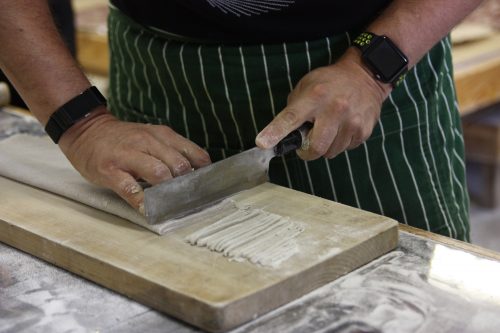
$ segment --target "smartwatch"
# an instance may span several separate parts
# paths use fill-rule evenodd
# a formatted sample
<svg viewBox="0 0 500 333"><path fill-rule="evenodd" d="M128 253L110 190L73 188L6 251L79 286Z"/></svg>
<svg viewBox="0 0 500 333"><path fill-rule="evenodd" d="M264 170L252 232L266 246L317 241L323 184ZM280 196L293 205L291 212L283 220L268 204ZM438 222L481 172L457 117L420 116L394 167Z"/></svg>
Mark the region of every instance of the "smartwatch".
<svg viewBox="0 0 500 333"><path fill-rule="evenodd" d="M405 75L408 70L408 59L402 51L385 35L379 36L369 32L363 32L353 41L353 45L362 51L362 59L363 61L378 80L384 83L389 83L395 87L403 80Z"/></svg>
<svg viewBox="0 0 500 333"><path fill-rule="evenodd" d="M81 93L66 103L54 112L50 117L45 127L45 130L52 140L57 144L64 133L67 130L78 121L89 116L92 111L99 106L103 105L106 106L106 99L94 85Z"/></svg>

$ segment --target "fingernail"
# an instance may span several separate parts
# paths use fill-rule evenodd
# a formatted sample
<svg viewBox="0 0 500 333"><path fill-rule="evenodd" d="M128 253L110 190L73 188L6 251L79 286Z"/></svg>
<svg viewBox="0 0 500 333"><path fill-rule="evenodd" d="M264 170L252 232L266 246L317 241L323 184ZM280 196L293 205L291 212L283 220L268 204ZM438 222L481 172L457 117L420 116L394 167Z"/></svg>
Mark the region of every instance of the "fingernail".
<svg viewBox="0 0 500 333"><path fill-rule="evenodd" d="M145 216L145 212L144 203L141 203L139 206L138 210L141 215Z"/></svg>

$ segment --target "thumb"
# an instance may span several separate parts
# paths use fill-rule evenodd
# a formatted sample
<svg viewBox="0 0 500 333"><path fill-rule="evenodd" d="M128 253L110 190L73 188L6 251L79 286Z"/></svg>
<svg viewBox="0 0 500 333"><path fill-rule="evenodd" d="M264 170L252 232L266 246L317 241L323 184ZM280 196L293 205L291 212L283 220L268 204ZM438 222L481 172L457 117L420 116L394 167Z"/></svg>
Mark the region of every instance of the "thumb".
<svg viewBox="0 0 500 333"><path fill-rule="evenodd" d="M108 183L107 186L116 193L123 199L131 206L142 214L144 214L144 192L142 188L138 183L135 178L128 173L122 170L116 170L112 178L108 179Z"/></svg>

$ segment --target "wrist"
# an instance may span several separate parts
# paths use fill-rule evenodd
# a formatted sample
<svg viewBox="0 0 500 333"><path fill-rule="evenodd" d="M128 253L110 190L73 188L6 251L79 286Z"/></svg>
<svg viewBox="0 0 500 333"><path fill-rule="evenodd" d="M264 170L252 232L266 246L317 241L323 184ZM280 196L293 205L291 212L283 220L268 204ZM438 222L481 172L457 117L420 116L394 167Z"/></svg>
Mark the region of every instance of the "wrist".
<svg viewBox="0 0 500 333"><path fill-rule="evenodd" d="M45 126L45 130L52 140L57 144L64 133L78 122L90 117L94 110L101 106L106 106L106 100L96 87L93 86L86 89L65 103L52 114Z"/></svg>
<svg viewBox="0 0 500 333"><path fill-rule="evenodd" d="M382 82L375 77L370 69L363 61L361 55L361 51L354 47L349 47L346 51L342 57L338 62L345 62L350 66L358 70L363 76L366 82L379 97L382 102L387 98L392 91L393 87L390 83L386 83Z"/></svg>
<svg viewBox="0 0 500 333"><path fill-rule="evenodd" d="M63 133L60 139L58 144L62 149L67 148L79 139L89 128L93 128L105 122L117 120L111 113L109 113L105 106L99 106L90 112L88 116L79 120L72 126L68 130Z"/></svg>

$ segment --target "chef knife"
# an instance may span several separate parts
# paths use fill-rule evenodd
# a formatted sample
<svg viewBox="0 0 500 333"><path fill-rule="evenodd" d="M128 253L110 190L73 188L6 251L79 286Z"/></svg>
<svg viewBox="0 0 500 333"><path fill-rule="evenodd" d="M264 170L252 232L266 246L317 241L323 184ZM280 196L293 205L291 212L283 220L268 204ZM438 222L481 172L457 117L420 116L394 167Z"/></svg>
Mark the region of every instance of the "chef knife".
<svg viewBox="0 0 500 333"><path fill-rule="evenodd" d="M217 202L235 193L251 188L268 181L268 169L270 160L274 157L283 155L289 152L300 148L303 144L312 124L307 122L287 136L271 149L263 149L256 147L245 151L182 176L176 177L151 187L145 189L145 197L144 204L146 217L148 224L156 224L172 219L179 218L200 210Z"/></svg>

